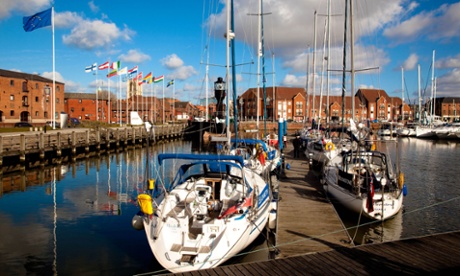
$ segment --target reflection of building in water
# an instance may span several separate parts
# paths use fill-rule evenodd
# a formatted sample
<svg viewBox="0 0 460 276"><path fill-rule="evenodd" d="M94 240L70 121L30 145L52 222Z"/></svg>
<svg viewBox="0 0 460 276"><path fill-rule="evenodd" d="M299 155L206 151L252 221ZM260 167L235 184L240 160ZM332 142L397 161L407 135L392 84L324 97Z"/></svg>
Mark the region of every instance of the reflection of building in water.
<svg viewBox="0 0 460 276"><path fill-rule="evenodd" d="M10 174L5 175L1 174L0 177L1 184L0 189L0 196L7 193L18 191L26 191L28 187L38 186L42 186L46 183L48 183L53 180L53 167L37 169L32 169L26 170L22 173L18 173ZM68 171L68 166L57 166L56 169L56 180L61 181ZM49 186L46 191L49 196L52 192Z"/></svg>

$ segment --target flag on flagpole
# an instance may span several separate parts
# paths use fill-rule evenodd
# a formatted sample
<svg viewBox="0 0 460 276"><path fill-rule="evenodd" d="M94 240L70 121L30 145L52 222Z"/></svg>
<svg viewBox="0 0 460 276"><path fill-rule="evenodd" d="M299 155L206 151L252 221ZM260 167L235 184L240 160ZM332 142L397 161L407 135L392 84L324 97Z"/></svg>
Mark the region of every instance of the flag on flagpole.
<svg viewBox="0 0 460 276"><path fill-rule="evenodd" d="M97 70L97 63L95 63L91 65L86 67L85 70L86 74L87 73Z"/></svg>
<svg viewBox="0 0 460 276"><path fill-rule="evenodd" d="M108 69L109 67L109 62L106 62L102 64L100 65L99 65L98 69L101 70Z"/></svg>
<svg viewBox="0 0 460 276"><path fill-rule="evenodd" d="M51 26L52 22L52 8L49 8L49 9L39 12L31 16L29 16L23 17L23 27L26 32L30 32L36 29L48 26Z"/></svg>
<svg viewBox="0 0 460 276"><path fill-rule="evenodd" d="M117 70L113 70L107 75L107 79L108 78L115 76L116 76L118 71Z"/></svg>
<svg viewBox="0 0 460 276"><path fill-rule="evenodd" d="M125 68L120 69L117 74L120 75L125 75L129 72L128 71L127 67L123 67Z"/></svg>
<svg viewBox="0 0 460 276"><path fill-rule="evenodd" d="M129 70L128 69L128 74L130 79L134 77L134 75L136 75L138 71L138 66L135 66L135 67Z"/></svg>
<svg viewBox="0 0 460 276"><path fill-rule="evenodd" d="M110 69L118 70L119 69L121 64L120 65L120 61L115 61L117 62L113 62L110 66Z"/></svg>
<svg viewBox="0 0 460 276"><path fill-rule="evenodd" d="M145 83L148 83L153 77L152 73L151 72L147 74L143 79L144 84Z"/></svg>
<svg viewBox="0 0 460 276"><path fill-rule="evenodd" d="M143 73L141 71L138 75L133 78L133 80L141 80L142 78Z"/></svg>
<svg viewBox="0 0 460 276"><path fill-rule="evenodd" d="M174 79L172 80L170 80L167 85L167 87L168 87L174 84Z"/></svg>
<svg viewBox="0 0 460 276"><path fill-rule="evenodd" d="M160 82L164 80L164 75L159 76L161 77L155 77L153 80L154 83L156 83Z"/></svg>

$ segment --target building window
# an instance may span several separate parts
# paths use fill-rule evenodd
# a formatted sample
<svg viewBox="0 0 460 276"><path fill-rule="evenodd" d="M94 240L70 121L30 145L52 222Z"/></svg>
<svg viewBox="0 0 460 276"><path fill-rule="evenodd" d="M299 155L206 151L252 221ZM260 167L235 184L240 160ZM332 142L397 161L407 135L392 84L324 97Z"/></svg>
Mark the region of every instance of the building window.
<svg viewBox="0 0 460 276"><path fill-rule="evenodd" d="M36 90L37 89L39 89L39 86L37 82L35 85Z"/></svg>
<svg viewBox="0 0 460 276"><path fill-rule="evenodd" d="M56 103L59 103L59 98L56 98Z"/></svg>
<svg viewBox="0 0 460 276"><path fill-rule="evenodd" d="M82 103L82 100L80 98L78 102L81 103Z"/></svg>
<svg viewBox="0 0 460 276"><path fill-rule="evenodd" d="M23 81L25 82L22 82L22 91L25 92L29 92L28 88L27 81Z"/></svg>
<svg viewBox="0 0 460 276"><path fill-rule="evenodd" d="M38 117L39 116L39 112L37 110L35 113L35 117Z"/></svg>
<svg viewBox="0 0 460 276"><path fill-rule="evenodd" d="M23 96L22 99L22 106L28 107L29 106L28 103L28 97L27 96Z"/></svg>
<svg viewBox="0 0 460 276"><path fill-rule="evenodd" d="M60 86L57 86L56 89L57 92L60 92Z"/></svg>
<svg viewBox="0 0 460 276"><path fill-rule="evenodd" d="M14 86L14 80L10 80L10 86Z"/></svg>
<svg viewBox="0 0 460 276"><path fill-rule="evenodd" d="M14 110L10 110L10 116L14 116L15 112L14 114Z"/></svg>
<svg viewBox="0 0 460 276"><path fill-rule="evenodd" d="M74 108L72 106L71 111L72 112L74 112Z"/></svg>
<svg viewBox="0 0 460 276"><path fill-rule="evenodd" d="M39 97L35 97L35 102L39 102Z"/></svg>
<svg viewBox="0 0 460 276"><path fill-rule="evenodd" d="M48 86L47 85L44 89L44 92L46 96L50 96L51 92L51 88Z"/></svg>
<svg viewBox="0 0 460 276"><path fill-rule="evenodd" d="M84 106L81 110L81 111L85 111L85 110Z"/></svg>
<svg viewBox="0 0 460 276"><path fill-rule="evenodd" d="M13 101L14 101L14 95L10 95L10 100Z"/></svg>
<svg viewBox="0 0 460 276"><path fill-rule="evenodd" d="M48 118L48 112L46 110L44 113L44 118Z"/></svg>

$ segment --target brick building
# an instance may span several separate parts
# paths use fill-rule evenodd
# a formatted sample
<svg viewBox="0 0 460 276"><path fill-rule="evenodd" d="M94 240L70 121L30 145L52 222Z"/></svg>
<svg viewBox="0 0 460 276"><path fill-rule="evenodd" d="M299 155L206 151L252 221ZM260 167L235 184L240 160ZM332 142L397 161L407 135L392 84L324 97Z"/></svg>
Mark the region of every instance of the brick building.
<svg viewBox="0 0 460 276"><path fill-rule="evenodd" d="M43 126L48 121L52 121L53 80L35 74L31 74L0 69L0 124L3 126L12 126L19 121L28 122L36 126ZM64 111L64 95L65 87L64 83L55 81L55 120L59 120L59 114Z"/></svg>
<svg viewBox="0 0 460 276"><path fill-rule="evenodd" d="M300 122L314 118L325 121L328 116L333 120L342 120L342 103L343 101L341 96L329 96L329 102L326 96L308 96L304 88L276 87L268 87L266 90L266 114L269 121L281 119L289 120ZM352 118L353 100L355 113L353 117L359 121L368 119L373 120L386 120L390 121L409 120L414 120L414 113L410 106L397 97L389 97L387 93L383 90L377 89L359 89L353 99L349 96L345 96L343 111L345 121ZM263 105L263 88L250 88L241 95L238 99L238 111L240 120L249 120L263 119L264 112ZM259 101L259 110L257 110L257 101Z"/></svg>
<svg viewBox="0 0 460 276"><path fill-rule="evenodd" d="M76 118L82 121L98 121L107 122L108 108L108 102L107 97L98 97L97 102L96 101L96 93L76 93L66 92L64 96L64 110L69 116L69 118Z"/></svg>

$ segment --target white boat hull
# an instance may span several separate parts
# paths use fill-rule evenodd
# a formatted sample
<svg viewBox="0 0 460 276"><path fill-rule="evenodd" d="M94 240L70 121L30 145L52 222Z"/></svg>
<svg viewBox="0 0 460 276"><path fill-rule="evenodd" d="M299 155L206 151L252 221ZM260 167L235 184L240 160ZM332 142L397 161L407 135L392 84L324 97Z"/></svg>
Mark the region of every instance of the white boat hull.
<svg viewBox="0 0 460 276"><path fill-rule="evenodd" d="M354 213L361 214L367 218L373 220L386 220L393 217L401 210L403 202L403 192L395 193L384 193L382 202L382 193L376 192L373 198L373 211L369 212L366 205L368 197L363 194L359 196L329 181L324 186L325 191L336 199L340 204Z"/></svg>
<svg viewBox="0 0 460 276"><path fill-rule="evenodd" d="M194 169L191 175L178 182L170 192L162 193L153 199L152 203L147 202L147 207L144 212L141 204L143 225L150 247L157 261L166 269L172 272L177 273L201 269L213 268L223 263L244 249L255 240L267 225L271 206L270 186L257 174L248 168L239 167L241 171L227 168L233 163L227 163L223 166L219 161L210 166L218 165L226 168L222 173L216 174L205 173L197 175ZM203 165L199 161L198 168ZM175 176L178 180L184 178ZM209 158L209 154L203 158Z"/></svg>

